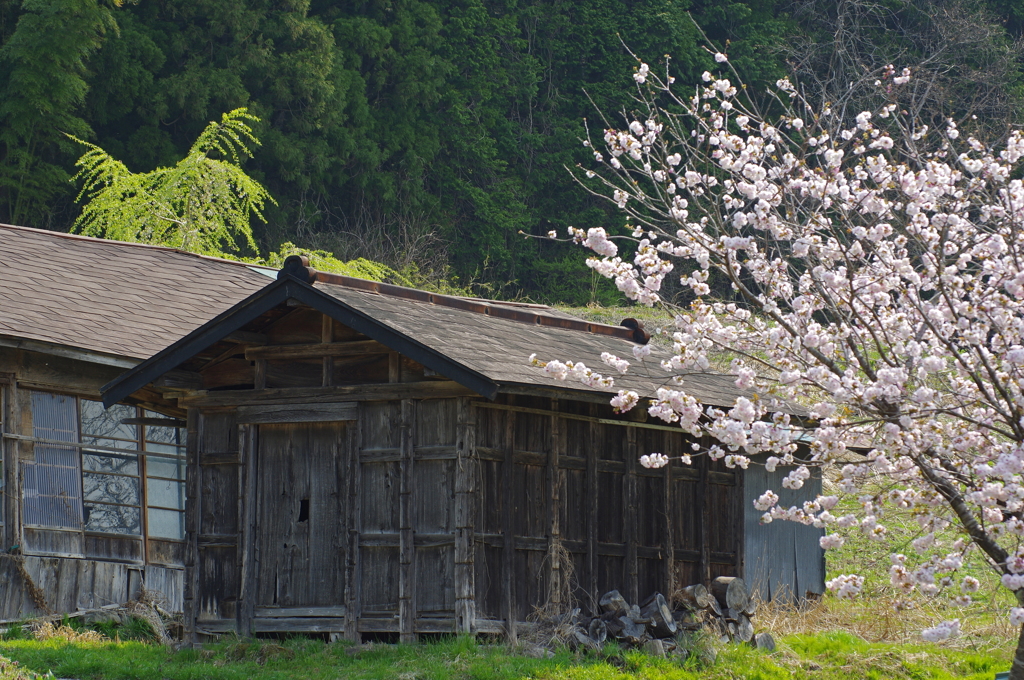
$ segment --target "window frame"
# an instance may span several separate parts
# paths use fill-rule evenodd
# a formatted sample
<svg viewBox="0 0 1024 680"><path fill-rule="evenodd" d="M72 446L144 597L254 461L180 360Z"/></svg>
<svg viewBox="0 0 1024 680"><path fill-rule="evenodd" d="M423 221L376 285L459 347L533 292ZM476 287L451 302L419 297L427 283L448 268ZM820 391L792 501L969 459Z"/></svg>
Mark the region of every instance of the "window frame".
<svg viewBox="0 0 1024 680"><path fill-rule="evenodd" d="M25 527L47 531L57 531L82 534L83 538L87 536L117 538L141 541L143 560L149 562L149 540L182 544L186 541L184 527L187 463L187 431L182 427L135 424L135 438L131 439L83 433L83 402L100 403L97 399L79 394L40 389L29 389L28 393L40 393L56 397L68 397L74 399L77 442L60 442L76 451L78 470L78 486L81 514L79 527L58 526L29 523L25 521L24 509L25 497L18 499L22 506L22 523ZM86 475L102 475L136 480L138 487L138 504L120 503L105 500L88 500L86 496ZM95 530L87 527L87 505L134 508L139 511L139 533ZM169 511L178 513L181 536L177 538L151 535L149 513L150 509L165 512ZM150 504L149 483L150 479L160 482L170 482L180 485L181 508ZM102 457L121 457L128 461L134 456L137 470L136 474L90 469L85 464L87 454ZM180 479L149 474L150 457L177 464L181 470ZM173 444L149 439L149 428L157 429L172 428L176 431ZM140 406L118 403L118 407L133 409L132 418L162 417L163 415ZM47 440L35 437L33 432L33 447L47 446ZM152 445L168 448L161 451L149 450ZM3 515L0 509L0 533L3 526ZM120 442L133 448L118 448ZM32 408L33 427L37 415ZM172 447L178 450L177 455L168 451ZM90 444L88 440L104 442ZM5 385L0 381L0 392ZM4 419L0 413L0 425ZM116 446L103 445L110 443Z"/></svg>

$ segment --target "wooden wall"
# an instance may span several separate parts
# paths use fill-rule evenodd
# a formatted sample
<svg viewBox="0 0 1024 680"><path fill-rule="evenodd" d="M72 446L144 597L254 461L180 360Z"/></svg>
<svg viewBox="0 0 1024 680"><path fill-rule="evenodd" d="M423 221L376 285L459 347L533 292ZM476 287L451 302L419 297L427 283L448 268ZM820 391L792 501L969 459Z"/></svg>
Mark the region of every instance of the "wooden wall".
<svg viewBox="0 0 1024 680"><path fill-rule="evenodd" d="M318 631L358 638L383 635L410 641L425 633L512 632L541 605L595 607L594 596L615 588L632 600L738 571L742 526L737 474L706 463L648 471L635 462L643 452L681 454L690 443L679 431L616 419L601 405L504 395L495 403L469 397L380 399L310 404L268 404L190 409L195 450L190 452L187 561L185 612L197 633ZM393 391L424 389L415 382ZM278 422L287 418L311 419L317 422Z"/></svg>

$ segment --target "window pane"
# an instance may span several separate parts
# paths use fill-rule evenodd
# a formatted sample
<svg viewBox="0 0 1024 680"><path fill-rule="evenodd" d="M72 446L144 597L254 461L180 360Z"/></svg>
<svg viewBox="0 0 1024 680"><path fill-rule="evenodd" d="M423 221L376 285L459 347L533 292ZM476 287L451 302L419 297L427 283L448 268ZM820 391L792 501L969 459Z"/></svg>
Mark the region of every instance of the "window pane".
<svg viewBox="0 0 1024 680"><path fill-rule="evenodd" d="M88 471L112 473L137 476L139 472L138 455L122 455L92 452L83 452L83 468Z"/></svg>
<svg viewBox="0 0 1024 680"><path fill-rule="evenodd" d="M141 535L141 514L139 508L98 504L85 504L85 529L89 531Z"/></svg>
<svg viewBox="0 0 1024 680"><path fill-rule="evenodd" d="M185 428L154 426L145 426L145 439L148 441L178 446L186 446L187 431ZM162 418L171 419L164 415L153 411L144 411L144 416L148 418Z"/></svg>
<svg viewBox="0 0 1024 680"><path fill-rule="evenodd" d="M137 412L135 407L123 404L116 404L109 409L104 409L101 402L82 399L81 404L82 433L84 437L90 435L98 437L132 440L138 440L138 430L136 425L129 425L121 424L120 420L137 417Z"/></svg>
<svg viewBox="0 0 1024 680"><path fill-rule="evenodd" d="M180 539L184 538L184 513L171 510L148 509L148 533L150 537L155 538Z"/></svg>
<svg viewBox="0 0 1024 680"><path fill-rule="evenodd" d="M147 452L151 452L167 454L175 456L182 456L186 453L184 447L159 443L147 442L145 444L145 449Z"/></svg>
<svg viewBox="0 0 1024 680"><path fill-rule="evenodd" d="M147 503L151 506L157 506L169 508L184 509L184 483L177 481L164 480L156 479L147 479Z"/></svg>
<svg viewBox="0 0 1024 680"><path fill-rule="evenodd" d="M24 522L29 525L79 529L82 525L80 453L74 448L36 443L34 449L34 461L24 461ZM78 442L77 400L73 397L42 392L32 392L33 436L39 439Z"/></svg>
<svg viewBox="0 0 1024 680"><path fill-rule="evenodd" d="M35 438L61 441L78 442L78 433L77 420L75 411L76 405L74 397L52 394L44 392L32 392L33 433Z"/></svg>
<svg viewBox="0 0 1024 680"><path fill-rule="evenodd" d="M168 458L153 456L147 456L146 460L147 468L147 475L155 477L161 477L181 480L185 480L185 462L183 458Z"/></svg>
<svg viewBox="0 0 1024 680"><path fill-rule="evenodd" d="M101 474L86 472L83 475L83 485L85 500L132 505L140 505L140 487L138 478L115 475Z"/></svg>
<svg viewBox="0 0 1024 680"><path fill-rule="evenodd" d="M25 525L80 529L82 525L81 500L76 489L73 496L66 493L65 488L71 481L77 486L78 470L56 469L23 460L22 465L25 521Z"/></svg>

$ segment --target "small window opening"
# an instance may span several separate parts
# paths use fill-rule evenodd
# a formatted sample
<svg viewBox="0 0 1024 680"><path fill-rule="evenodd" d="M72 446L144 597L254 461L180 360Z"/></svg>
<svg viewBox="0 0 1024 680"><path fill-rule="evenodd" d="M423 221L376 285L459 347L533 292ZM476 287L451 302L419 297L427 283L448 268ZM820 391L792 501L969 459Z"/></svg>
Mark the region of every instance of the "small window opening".
<svg viewBox="0 0 1024 680"><path fill-rule="evenodd" d="M299 511L298 522L304 522L309 520L309 499L301 499Z"/></svg>

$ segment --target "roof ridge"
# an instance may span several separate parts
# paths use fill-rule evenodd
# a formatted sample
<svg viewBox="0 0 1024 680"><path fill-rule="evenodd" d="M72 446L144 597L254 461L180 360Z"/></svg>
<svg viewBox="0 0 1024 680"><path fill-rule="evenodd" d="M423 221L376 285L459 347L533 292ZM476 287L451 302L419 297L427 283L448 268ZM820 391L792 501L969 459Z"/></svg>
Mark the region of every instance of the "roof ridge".
<svg viewBox="0 0 1024 680"><path fill-rule="evenodd" d="M354 277L319 271L309 266L309 260L304 256L295 255L287 257L277 279L292 276L307 284L323 283L371 293L442 306L524 323L619 337L643 345L648 343L651 336L644 329L642 323L635 319L627 318L618 326L583 320L569 316L563 317L543 313L540 309L554 310L549 306L523 303L505 304L501 302L442 294Z"/></svg>
<svg viewBox="0 0 1024 680"><path fill-rule="evenodd" d="M167 246L100 238L45 229L27 227L0 223L0 229L5 229L28 232L59 238L71 240L89 241L120 246L128 246L181 254L209 261L232 264L237 266L250 267L277 271L277 268L266 265L262 265L195 253L178 248Z"/></svg>

